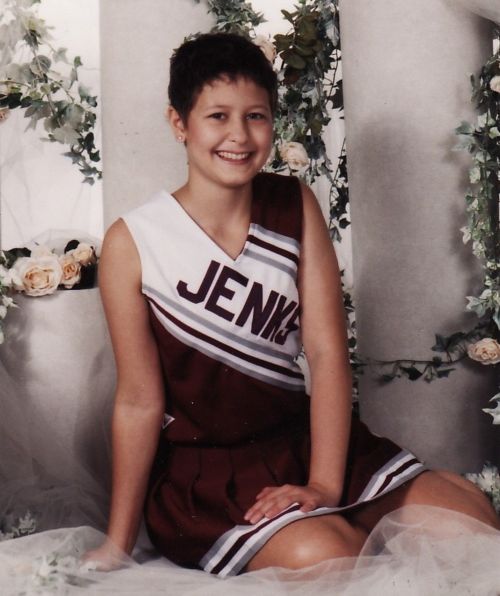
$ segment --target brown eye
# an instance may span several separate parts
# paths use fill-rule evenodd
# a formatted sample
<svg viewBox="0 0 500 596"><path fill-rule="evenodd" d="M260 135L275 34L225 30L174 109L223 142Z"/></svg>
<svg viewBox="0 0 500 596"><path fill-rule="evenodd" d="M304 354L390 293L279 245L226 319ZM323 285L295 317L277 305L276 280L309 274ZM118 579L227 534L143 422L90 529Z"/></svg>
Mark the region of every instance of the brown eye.
<svg viewBox="0 0 500 596"><path fill-rule="evenodd" d="M262 113L257 112L253 112L249 114L248 114L247 118L250 120L262 120L266 119L266 116Z"/></svg>

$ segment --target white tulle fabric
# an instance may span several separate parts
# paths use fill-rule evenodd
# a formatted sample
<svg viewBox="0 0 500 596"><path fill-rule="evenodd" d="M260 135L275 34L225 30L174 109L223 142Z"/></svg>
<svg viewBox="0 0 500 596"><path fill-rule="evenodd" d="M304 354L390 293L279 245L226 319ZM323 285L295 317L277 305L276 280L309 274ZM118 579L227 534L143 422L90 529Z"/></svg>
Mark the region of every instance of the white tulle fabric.
<svg viewBox="0 0 500 596"><path fill-rule="evenodd" d="M123 568L110 572L92 571L78 565L78 556L88 548L94 547L103 538L100 533L88 527L56 530L0 543L0 585L2 594L106 594L139 595L168 594L198 596L276 596L283 595L378 596L497 595L500 584L500 533L466 516L441 509L423 506L408 506L385 517L373 531L360 557L333 560L299 571L272 568L223 580L202 572L182 569L145 551L136 551L139 562L124 558Z"/></svg>
<svg viewBox="0 0 500 596"><path fill-rule="evenodd" d="M350 595L498 595L500 584L500 533L466 516L436 508L412 506L393 512L374 529L359 559L338 559L299 572L271 569L222 580L199 571L181 569L154 554L143 536L131 559L122 555L123 569L102 573L80 566L81 554L101 543L107 515L109 484L109 424L114 382L114 363L97 290L62 292L48 298L18 298L23 306L9 317L6 343L0 349L0 518L5 524L0 530L6 532L5 520L15 521L30 511L37 523L38 534L0 541L0 595L39 594L104 594L137 595L164 594L209 596Z"/></svg>

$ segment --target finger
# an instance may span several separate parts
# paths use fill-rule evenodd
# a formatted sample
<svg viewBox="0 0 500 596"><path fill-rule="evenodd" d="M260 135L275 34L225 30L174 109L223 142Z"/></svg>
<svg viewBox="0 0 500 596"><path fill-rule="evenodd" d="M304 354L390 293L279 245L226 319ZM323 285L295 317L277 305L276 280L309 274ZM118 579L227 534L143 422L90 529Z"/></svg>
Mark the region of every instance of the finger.
<svg viewBox="0 0 500 596"><path fill-rule="evenodd" d="M300 509L300 511L307 513L308 512L315 510L319 505L318 501L315 499L309 499L303 503Z"/></svg>
<svg viewBox="0 0 500 596"><path fill-rule="evenodd" d="M256 523L265 517L271 519L280 513L289 506L297 501L297 499L289 495L285 494L283 495L274 496L271 498L268 497L265 501L261 501L248 512L247 522L248 521L253 524Z"/></svg>
<svg viewBox="0 0 500 596"><path fill-rule="evenodd" d="M282 487L265 487L257 494L256 498L257 500L261 499L274 492L280 489Z"/></svg>

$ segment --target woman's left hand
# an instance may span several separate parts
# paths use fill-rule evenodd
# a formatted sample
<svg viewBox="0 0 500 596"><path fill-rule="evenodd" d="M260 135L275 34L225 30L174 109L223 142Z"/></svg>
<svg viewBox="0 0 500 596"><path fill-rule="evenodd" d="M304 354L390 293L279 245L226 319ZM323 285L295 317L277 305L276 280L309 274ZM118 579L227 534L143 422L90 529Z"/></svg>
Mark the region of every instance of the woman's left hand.
<svg viewBox="0 0 500 596"><path fill-rule="evenodd" d="M253 524L258 522L265 517L271 518L277 515L291 505L298 502L301 506L300 510L304 512L309 512L321 506L332 507L337 506L340 499L341 493L333 494L317 484L311 484L304 486L290 485L286 484L279 487L266 487L256 496L256 502L245 514L245 520Z"/></svg>

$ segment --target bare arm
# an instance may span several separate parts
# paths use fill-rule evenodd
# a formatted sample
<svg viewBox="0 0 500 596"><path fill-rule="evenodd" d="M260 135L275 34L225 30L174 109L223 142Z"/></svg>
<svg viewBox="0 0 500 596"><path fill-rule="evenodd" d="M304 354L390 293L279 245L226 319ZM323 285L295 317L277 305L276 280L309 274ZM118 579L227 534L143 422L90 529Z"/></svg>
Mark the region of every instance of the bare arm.
<svg viewBox="0 0 500 596"><path fill-rule="evenodd" d="M303 186L304 223L299 280L299 290L301 302L301 324L304 347L311 373L311 453L309 481L307 487L289 486L266 488L257 496L257 503L246 513L246 519L255 523L265 516L272 517L294 502L300 502L302 511L309 511L321 506L337 506L342 493L351 418L351 381L340 276L337 261L321 211L311 190Z"/></svg>
<svg viewBox="0 0 500 596"><path fill-rule="evenodd" d="M350 431L352 384L349 361L340 275L337 261L322 214L311 191L306 188L304 194L305 225L304 230L304 243L300 283L300 291L303 307L301 318L304 348L311 371L311 433L312 447L309 483L320 486L335 500L339 500L342 492L348 441Z"/></svg>
<svg viewBox="0 0 500 596"><path fill-rule="evenodd" d="M109 230L104 240L99 269L99 281L102 299L113 346L117 369L117 384L112 422L112 446L113 464L111 509L108 530L108 538L111 543L127 553L133 549L139 528L149 473L157 446L164 407L163 385L158 353L149 323L147 303L141 293L141 268L139 256L131 236L124 222L119 219ZM100 550L89 553L87 559L105 559L106 549L105 545Z"/></svg>

